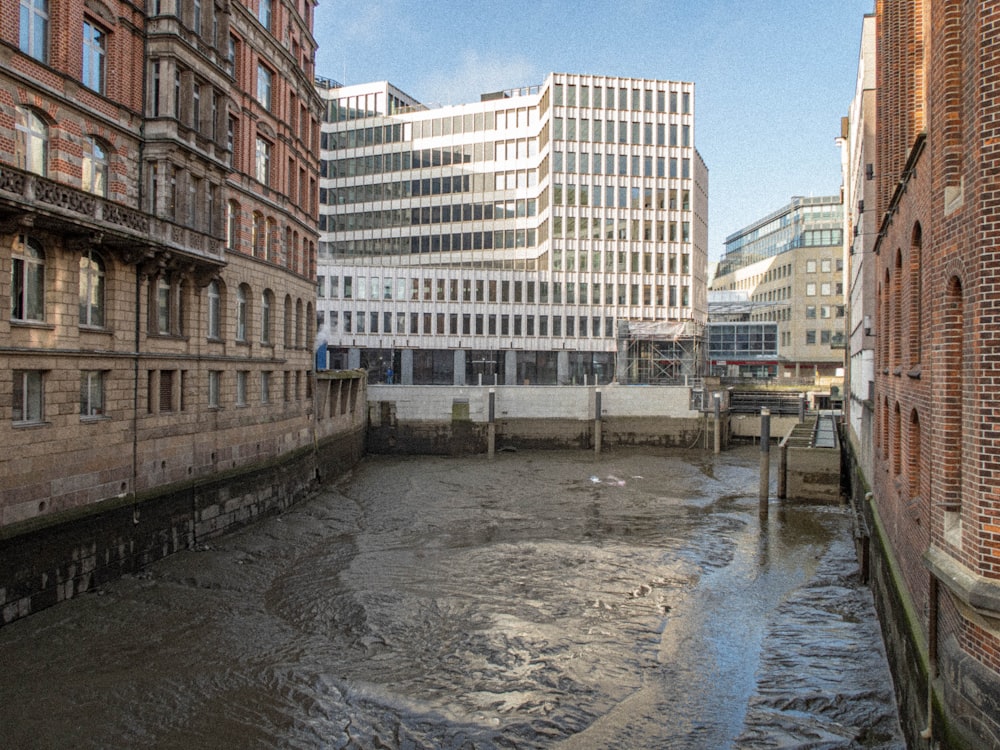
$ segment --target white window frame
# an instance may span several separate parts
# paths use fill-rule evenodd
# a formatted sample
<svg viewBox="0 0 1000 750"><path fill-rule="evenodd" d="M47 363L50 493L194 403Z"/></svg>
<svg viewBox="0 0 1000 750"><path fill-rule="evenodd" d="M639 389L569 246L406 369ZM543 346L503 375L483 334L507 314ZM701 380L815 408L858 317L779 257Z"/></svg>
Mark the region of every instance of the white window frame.
<svg viewBox="0 0 1000 750"><path fill-rule="evenodd" d="M82 160L82 189L87 192L107 198L108 190L109 164L108 150L101 140L89 135L84 141L84 146Z"/></svg>
<svg viewBox="0 0 1000 750"><path fill-rule="evenodd" d="M88 248L80 257L79 266L79 325L94 328L103 328L105 324L105 283L106 275L103 260L100 255L94 252L92 248Z"/></svg>
<svg viewBox="0 0 1000 750"><path fill-rule="evenodd" d="M241 286L237 288L236 297L236 316L235 320L236 326L235 337L238 342L246 342L247 338L248 320L248 302L245 288Z"/></svg>
<svg viewBox="0 0 1000 750"><path fill-rule="evenodd" d="M48 0L20 0L19 33L19 47L22 52L44 63L48 63L49 9Z"/></svg>
<svg viewBox="0 0 1000 750"><path fill-rule="evenodd" d="M266 186L270 186L271 158L271 142L261 136L257 136L256 140L255 157L255 178L262 184Z"/></svg>
<svg viewBox="0 0 1000 750"><path fill-rule="evenodd" d="M31 237L21 235L14 249L12 258L11 319L18 321L45 322L45 254L39 241Z"/></svg>
<svg viewBox="0 0 1000 750"><path fill-rule="evenodd" d="M37 370L13 370L12 422L17 425L40 424L44 422L44 372Z"/></svg>
<svg viewBox="0 0 1000 750"><path fill-rule="evenodd" d="M15 131L15 162L17 167L47 177L47 165L48 127L42 118L30 108L20 106L16 107Z"/></svg>
<svg viewBox="0 0 1000 750"><path fill-rule="evenodd" d="M106 93L106 82L107 32L102 28L86 18L83 23L82 56L82 83L92 90L102 94Z"/></svg>
<svg viewBox="0 0 1000 750"><path fill-rule="evenodd" d="M85 420L105 417L105 371L81 371L80 408L80 417Z"/></svg>
<svg viewBox="0 0 1000 750"><path fill-rule="evenodd" d="M222 301L221 286L218 280L212 280L207 287L207 337L211 339L221 339Z"/></svg>
<svg viewBox="0 0 1000 750"><path fill-rule="evenodd" d="M273 73L267 66L262 63L258 62L257 69L257 78L256 99L266 110L271 111L273 98Z"/></svg>

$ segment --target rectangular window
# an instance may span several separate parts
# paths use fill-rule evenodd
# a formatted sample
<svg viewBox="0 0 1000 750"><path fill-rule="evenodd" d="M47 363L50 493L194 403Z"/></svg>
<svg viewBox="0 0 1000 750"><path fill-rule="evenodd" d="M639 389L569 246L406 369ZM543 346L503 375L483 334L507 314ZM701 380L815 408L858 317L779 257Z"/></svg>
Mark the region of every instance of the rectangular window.
<svg viewBox="0 0 1000 750"><path fill-rule="evenodd" d="M88 21L84 21L83 28L82 61L82 81L85 86L100 93L105 93L105 67L107 35L102 29Z"/></svg>
<svg viewBox="0 0 1000 750"><path fill-rule="evenodd" d="M260 183L266 186L270 185L271 143L258 135L256 140L255 163L255 176Z"/></svg>
<svg viewBox="0 0 1000 750"><path fill-rule="evenodd" d="M41 422L43 415L43 377L41 371L13 370L12 422L27 424Z"/></svg>
<svg viewBox="0 0 1000 750"><path fill-rule="evenodd" d="M272 4L271 0L258 0L258 9L257 16L259 21L266 29L271 30L272 26Z"/></svg>
<svg viewBox="0 0 1000 750"><path fill-rule="evenodd" d="M805 341L806 345L816 345L816 330L807 330L805 333Z"/></svg>
<svg viewBox="0 0 1000 750"><path fill-rule="evenodd" d="M19 47L21 51L42 62L48 62L48 41L49 5L48 0L20 0Z"/></svg>
<svg viewBox="0 0 1000 750"><path fill-rule="evenodd" d="M806 284L806 296L816 296L816 283L811 282Z"/></svg>
<svg viewBox="0 0 1000 750"><path fill-rule="evenodd" d="M208 371L208 406L211 408L218 408L221 404L221 383L222 371Z"/></svg>
<svg viewBox="0 0 1000 750"><path fill-rule="evenodd" d="M104 416L104 371L82 371L81 375L80 394L80 414L82 418Z"/></svg>
<svg viewBox="0 0 1000 750"><path fill-rule="evenodd" d="M257 90L256 97L258 102L266 109L270 112L272 101L272 73L267 67L258 62L257 71Z"/></svg>
<svg viewBox="0 0 1000 750"><path fill-rule="evenodd" d="M239 406L245 406L247 402L246 401L247 389L248 371L236 371L236 404Z"/></svg>
<svg viewBox="0 0 1000 750"><path fill-rule="evenodd" d="M271 397L271 377L272 373L269 371L261 372L261 403L266 404L270 403Z"/></svg>

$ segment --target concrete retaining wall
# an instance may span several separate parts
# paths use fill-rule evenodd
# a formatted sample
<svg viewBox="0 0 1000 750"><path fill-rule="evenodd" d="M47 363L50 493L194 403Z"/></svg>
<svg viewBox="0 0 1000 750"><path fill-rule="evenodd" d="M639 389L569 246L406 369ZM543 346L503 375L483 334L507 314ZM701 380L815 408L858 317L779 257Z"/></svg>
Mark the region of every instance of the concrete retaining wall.
<svg viewBox="0 0 1000 750"><path fill-rule="evenodd" d="M268 514L279 513L314 490L322 477L335 477L354 465L363 456L364 428L362 424L283 458L190 485L165 488L137 499L117 499L2 529L0 540L0 626L97 587L125 573L131 573L156 560L239 527Z"/></svg>
<svg viewBox="0 0 1000 750"><path fill-rule="evenodd" d="M494 413L497 449L509 447L534 448L587 448L594 445L597 393L601 393L602 447L631 446L695 447L706 426L704 415L691 407L691 392L689 387L615 386L402 386L368 385L368 450L375 453L456 454L487 452L490 392L494 391Z"/></svg>

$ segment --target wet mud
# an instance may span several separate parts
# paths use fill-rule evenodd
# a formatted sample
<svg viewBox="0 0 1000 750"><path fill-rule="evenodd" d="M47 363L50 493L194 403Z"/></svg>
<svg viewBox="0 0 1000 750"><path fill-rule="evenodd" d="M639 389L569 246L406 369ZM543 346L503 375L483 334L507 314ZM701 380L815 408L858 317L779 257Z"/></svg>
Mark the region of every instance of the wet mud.
<svg viewBox="0 0 1000 750"><path fill-rule="evenodd" d="M519 452L488 458L370 458L323 495L241 532L162 561L142 573L0 629L0 734L9 748L288 748L904 748L870 593L858 582L848 509L772 503L766 522L757 514L758 452L747 447L712 457L647 453Z"/></svg>

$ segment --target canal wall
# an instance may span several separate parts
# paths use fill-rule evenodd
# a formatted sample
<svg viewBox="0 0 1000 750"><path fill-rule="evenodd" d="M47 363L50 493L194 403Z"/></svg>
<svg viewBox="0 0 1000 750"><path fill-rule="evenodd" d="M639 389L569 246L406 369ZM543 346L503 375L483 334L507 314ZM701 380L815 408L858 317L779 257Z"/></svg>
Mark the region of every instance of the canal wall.
<svg viewBox="0 0 1000 750"><path fill-rule="evenodd" d="M857 553L873 597L893 678L900 718L909 748L935 750L979 750L985 747L980 734L970 731L969 726L986 727L996 722L1000 707L994 678L964 655L951 635L938 646L936 679L929 683L932 660L926 620L927 610L915 602L907 586L899 561L893 551L888 533L852 443L844 441L844 471L850 480L850 501L855 511ZM929 726L933 726L933 739L922 735ZM928 702L929 684L933 684L933 698Z"/></svg>
<svg viewBox="0 0 1000 750"><path fill-rule="evenodd" d="M268 515L280 513L353 467L363 457L365 437L364 410L364 377L321 377L316 382L313 438L309 444L274 457L187 482L158 487L136 495L126 495L5 526L0 529L0 626L88 591L178 551L188 549Z"/></svg>
<svg viewBox="0 0 1000 750"><path fill-rule="evenodd" d="M368 451L374 453L457 455L487 452L490 426L490 400L492 392L495 445L498 450L521 448L593 448L597 436L598 422L597 402L600 398L600 439L602 448L642 446L695 448L703 446L706 430L713 429L711 415L706 415L693 404L691 388L684 386L413 386L368 385ZM728 442L728 420L722 420L725 428L724 442Z"/></svg>

